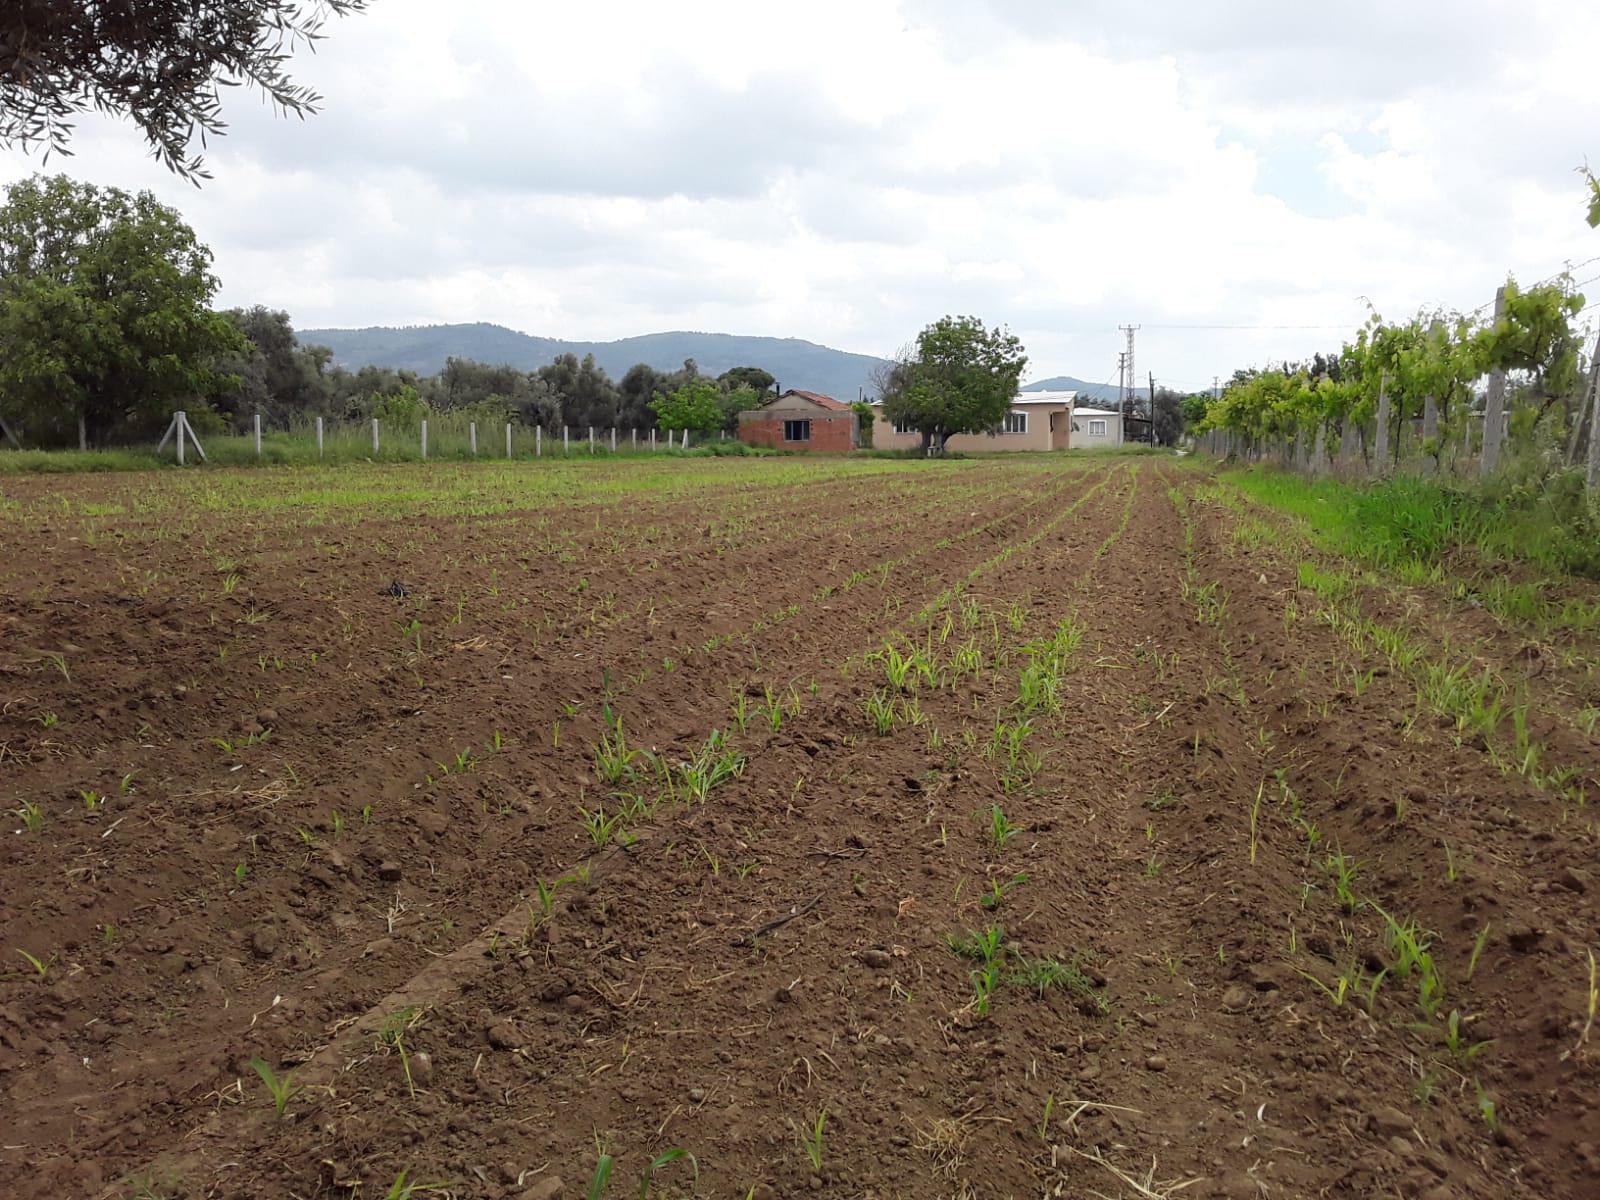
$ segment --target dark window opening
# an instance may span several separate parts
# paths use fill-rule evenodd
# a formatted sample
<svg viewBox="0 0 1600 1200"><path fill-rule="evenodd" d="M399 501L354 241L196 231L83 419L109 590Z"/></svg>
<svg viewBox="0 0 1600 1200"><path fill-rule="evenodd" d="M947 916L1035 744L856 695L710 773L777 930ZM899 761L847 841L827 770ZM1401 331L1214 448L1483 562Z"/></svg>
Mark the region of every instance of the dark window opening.
<svg viewBox="0 0 1600 1200"><path fill-rule="evenodd" d="M789 442L808 442L811 438L811 420L784 420L784 441Z"/></svg>

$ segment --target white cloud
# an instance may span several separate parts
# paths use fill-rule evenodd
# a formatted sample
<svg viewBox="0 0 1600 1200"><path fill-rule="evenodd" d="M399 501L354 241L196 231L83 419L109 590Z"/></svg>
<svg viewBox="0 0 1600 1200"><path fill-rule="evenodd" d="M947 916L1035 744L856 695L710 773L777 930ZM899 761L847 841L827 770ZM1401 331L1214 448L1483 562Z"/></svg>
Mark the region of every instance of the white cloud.
<svg viewBox="0 0 1600 1200"><path fill-rule="evenodd" d="M1474 308L1508 269L1527 281L1600 253L1572 168L1589 152L1600 158L1586 49L1600 32L1600 15L1551 0L1513 6L1479 0L1450 9L1362 0L1334 11L1253 0L1232 3L870 0L779 7L745 3L529 5L513 0L386 0L364 16L333 23L318 55L299 59L295 72L326 95L325 113L305 123L275 118L245 92L228 96L231 132L210 151L215 180L198 192L162 173L128 124L86 117L66 171L97 182L153 189L184 211L216 252L224 303L284 306L301 326L489 319L547 336L603 338L681 327L804 337L858 351L890 352L943 312L972 312L1022 333L1038 375L1065 372L1098 379L1114 371L1121 322L1141 323L1139 366L1186 385L1241 364L1333 346L1364 317L1364 297L1392 315L1429 303ZM0 154L0 180L38 170L37 159ZM1195 329L1225 325L1330 327L1323 329Z"/></svg>

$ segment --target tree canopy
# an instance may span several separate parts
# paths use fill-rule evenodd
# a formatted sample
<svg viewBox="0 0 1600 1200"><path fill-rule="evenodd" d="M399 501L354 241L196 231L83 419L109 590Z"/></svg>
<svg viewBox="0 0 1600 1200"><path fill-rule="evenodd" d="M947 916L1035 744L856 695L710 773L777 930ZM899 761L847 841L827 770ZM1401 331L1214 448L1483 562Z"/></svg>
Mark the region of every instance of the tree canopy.
<svg viewBox="0 0 1600 1200"><path fill-rule="evenodd" d="M129 117L142 131L157 157L178 175L194 180L209 177L202 157L189 149L196 133L203 139L223 133L220 87L242 85L257 87L281 112L303 116L316 111L321 99L312 89L292 82L283 62L297 46L314 46L328 15L340 16L366 8L365 0L10 0L0 8L0 145L45 146L49 152L69 154L73 116L92 109Z"/></svg>
<svg viewBox="0 0 1600 1200"><path fill-rule="evenodd" d="M722 391L715 382L704 378L696 378L685 383L667 395L657 397L650 403L661 428L672 430L687 429L705 433L714 432L723 427L725 420Z"/></svg>
<svg viewBox="0 0 1600 1200"><path fill-rule="evenodd" d="M924 449L942 449L944 441L952 434L986 432L997 426L1011 407L1027 358L1020 340L1002 327L989 331L980 319L970 316L944 317L923 329L912 347L879 380L886 419L916 429L922 434Z"/></svg>
<svg viewBox="0 0 1600 1200"><path fill-rule="evenodd" d="M248 345L233 323L208 307L217 287L209 252L177 213L144 191L136 195L55 177L36 176L9 186L0 214L0 346L0 409L23 424L36 441L65 441L79 423L95 439L136 434L157 426L187 399L215 393L230 382L218 367L219 357L242 352Z"/></svg>

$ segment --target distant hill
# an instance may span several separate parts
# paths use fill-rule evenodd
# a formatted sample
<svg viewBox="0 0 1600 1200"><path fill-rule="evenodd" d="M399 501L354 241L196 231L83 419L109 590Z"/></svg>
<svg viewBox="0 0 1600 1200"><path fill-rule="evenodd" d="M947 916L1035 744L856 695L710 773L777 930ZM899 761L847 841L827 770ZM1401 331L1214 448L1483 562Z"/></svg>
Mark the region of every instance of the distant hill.
<svg viewBox="0 0 1600 1200"><path fill-rule="evenodd" d="M1025 392L1042 391L1060 391L1073 390L1078 392L1081 400L1092 403L1114 405L1118 398L1118 387L1114 384L1095 384L1069 376L1057 376L1024 385L1021 390ZM1136 395L1141 398L1148 398L1148 387L1136 388Z"/></svg>
<svg viewBox="0 0 1600 1200"><path fill-rule="evenodd" d="M859 389L870 389L869 373L881 360L870 356L844 352L802 340L681 331L650 334L606 342L569 341L533 336L490 323L403 327L376 327L357 329L308 329L297 332L301 343L330 346L336 363L352 369L371 364L433 374L452 356L532 370L565 353L593 356L615 381L640 361L660 370L676 370L693 357L702 373L716 376L734 366L756 366L771 372L781 386L821 392L843 400L855 400Z"/></svg>

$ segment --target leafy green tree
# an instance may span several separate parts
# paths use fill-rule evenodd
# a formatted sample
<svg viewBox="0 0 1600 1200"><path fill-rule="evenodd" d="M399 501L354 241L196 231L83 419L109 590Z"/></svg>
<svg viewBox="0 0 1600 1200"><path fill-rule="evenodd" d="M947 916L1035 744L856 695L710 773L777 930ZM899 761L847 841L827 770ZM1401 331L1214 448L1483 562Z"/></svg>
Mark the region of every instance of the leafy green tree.
<svg viewBox="0 0 1600 1200"><path fill-rule="evenodd" d="M551 427L560 424L560 404L546 381L537 374L525 372L508 365L492 365L465 358L449 357L435 381L434 390L438 406L445 409L467 410L487 424L496 420L495 414L515 413L524 424Z"/></svg>
<svg viewBox="0 0 1600 1200"><path fill-rule="evenodd" d="M353 372L337 366L327 372L332 411L349 419L364 419L372 416L382 397L392 395L409 388L425 399L431 399L437 387L437 377L422 377L412 370L366 365Z"/></svg>
<svg viewBox="0 0 1600 1200"><path fill-rule="evenodd" d="M1169 446L1176 445L1184 430L1183 399L1179 393L1169 388L1157 388L1152 401L1154 441L1159 445Z"/></svg>
<svg viewBox="0 0 1600 1200"><path fill-rule="evenodd" d="M662 373L645 363L639 363L631 367L623 376L618 386L619 394L618 424L625 428L648 429L654 427L655 415L650 406L653 399L665 392L661 385Z"/></svg>
<svg viewBox="0 0 1600 1200"><path fill-rule="evenodd" d="M561 423L580 428L588 427L609 428L615 423L618 415L620 392L591 354L580 361L574 354L568 353L557 357L550 365L540 368L538 373L560 405Z"/></svg>
<svg viewBox="0 0 1600 1200"><path fill-rule="evenodd" d="M1600 181L1588 166L1578 168L1585 178L1589 194L1589 206L1587 214L1587 222L1591 228L1600 227Z"/></svg>
<svg viewBox="0 0 1600 1200"><path fill-rule="evenodd" d="M884 414L889 421L913 427L921 433L923 451L942 451L945 440L952 434L986 432L999 424L1009 410L1028 359L1019 339L1002 328L989 331L979 319L970 316L946 317L924 328L899 370L887 371L882 382Z"/></svg>
<svg viewBox="0 0 1600 1200"><path fill-rule="evenodd" d="M365 8L366 0L8 0L0 9L0 145L45 145L49 151L68 155L73 116L91 109L128 116L143 132L156 155L179 175L193 179L208 177L202 159L188 149L196 129L205 138L222 134L219 87L246 84L260 89L281 112L303 116L316 110L321 98L308 88L294 84L283 69L291 50L314 45L326 15L342 15Z"/></svg>
<svg viewBox="0 0 1600 1200"><path fill-rule="evenodd" d="M79 423L96 442L157 431L173 410L221 388L218 357L243 350L247 342L231 323L208 307L217 287L209 252L177 213L144 191L136 195L74 182L63 176L37 176L10 186L0 210L0 382L0 407L40 441L66 442Z"/></svg>
<svg viewBox="0 0 1600 1200"><path fill-rule="evenodd" d="M1211 392L1197 392L1182 398L1180 404L1182 429L1197 430L1206 422L1207 412L1213 398Z"/></svg>
<svg viewBox="0 0 1600 1200"><path fill-rule="evenodd" d="M775 376L762 368L750 366L740 366L731 368L718 377L718 382L727 390L731 392L740 387L747 387L758 393L770 392L776 382Z"/></svg>
<svg viewBox="0 0 1600 1200"><path fill-rule="evenodd" d="M660 428L671 430L690 430L706 433L714 432L722 428L725 422L724 394L714 381L706 379L696 379L687 382L665 396L658 396L650 403Z"/></svg>
<svg viewBox="0 0 1600 1200"><path fill-rule="evenodd" d="M222 314L247 340L241 351L219 360L219 368L239 380L237 387L223 389L209 399L218 411L240 423L256 412L261 412L271 421L279 421L298 412L326 412L333 394L327 368L333 352L325 346L300 346L287 313L258 305L247 309L228 309Z"/></svg>

